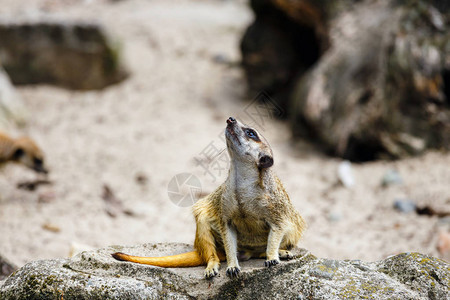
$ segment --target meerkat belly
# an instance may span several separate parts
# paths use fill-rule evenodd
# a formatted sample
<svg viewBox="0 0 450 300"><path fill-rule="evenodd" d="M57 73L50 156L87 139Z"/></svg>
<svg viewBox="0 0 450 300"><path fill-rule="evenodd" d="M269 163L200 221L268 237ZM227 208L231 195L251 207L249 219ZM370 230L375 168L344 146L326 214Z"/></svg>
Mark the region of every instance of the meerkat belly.
<svg viewBox="0 0 450 300"><path fill-rule="evenodd" d="M236 229L237 237L238 250L243 250L262 251L266 248L268 236L270 228L264 219L260 218L259 216L244 214L240 213L240 214L234 217L231 222L232 226Z"/></svg>

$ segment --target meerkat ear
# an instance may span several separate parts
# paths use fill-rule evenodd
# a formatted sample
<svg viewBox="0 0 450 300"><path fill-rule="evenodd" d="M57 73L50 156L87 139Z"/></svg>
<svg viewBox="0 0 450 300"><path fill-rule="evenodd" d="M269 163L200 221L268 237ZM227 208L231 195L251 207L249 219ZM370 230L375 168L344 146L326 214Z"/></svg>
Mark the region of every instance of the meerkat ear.
<svg viewBox="0 0 450 300"><path fill-rule="evenodd" d="M264 168L268 168L272 166L274 162L272 157L268 155L264 155L259 158L258 167L258 168L262 169Z"/></svg>
<svg viewBox="0 0 450 300"><path fill-rule="evenodd" d="M19 160L25 153L25 151L21 148L17 148L19 149L16 149L12 156L12 159L15 160Z"/></svg>

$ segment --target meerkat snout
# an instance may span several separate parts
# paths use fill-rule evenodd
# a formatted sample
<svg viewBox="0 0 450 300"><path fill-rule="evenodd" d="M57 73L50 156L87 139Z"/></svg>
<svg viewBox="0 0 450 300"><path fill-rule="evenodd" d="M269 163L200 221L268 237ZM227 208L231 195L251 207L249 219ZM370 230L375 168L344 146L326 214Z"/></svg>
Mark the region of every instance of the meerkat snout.
<svg viewBox="0 0 450 300"><path fill-rule="evenodd" d="M227 145L230 156L247 162L251 164L256 165L258 169L263 169L271 167L273 164L273 155L270 146L263 136L258 133L257 130L238 121L234 117L230 117L226 120L227 126L225 132L227 140Z"/></svg>
<svg viewBox="0 0 450 300"><path fill-rule="evenodd" d="M236 119L232 117L229 117L226 122L228 123L226 124L232 125L230 124L236 123Z"/></svg>

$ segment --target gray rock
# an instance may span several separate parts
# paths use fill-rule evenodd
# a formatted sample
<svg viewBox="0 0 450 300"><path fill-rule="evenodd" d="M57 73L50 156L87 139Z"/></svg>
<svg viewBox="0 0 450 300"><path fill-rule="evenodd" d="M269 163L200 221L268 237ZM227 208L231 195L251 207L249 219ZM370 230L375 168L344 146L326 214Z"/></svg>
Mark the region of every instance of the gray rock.
<svg viewBox="0 0 450 300"><path fill-rule="evenodd" d="M388 170L384 175L382 179L381 185L385 187L392 185L399 185L403 183L403 180L401 176L397 170L391 169L392 170Z"/></svg>
<svg viewBox="0 0 450 300"><path fill-rule="evenodd" d="M410 213L416 211L417 206L416 205L414 201L407 199L396 199L394 202L394 208L400 212L405 213Z"/></svg>
<svg viewBox="0 0 450 300"><path fill-rule="evenodd" d="M108 248L82 253L71 259L60 259L31 262L20 269L0 284L0 299L58 299L62 297L66 299L217 299L341 299L358 298L381 299L445 299L449 296L450 278L450 265L442 260L416 253L406 253L391 257L379 262L368 262L344 260L319 259L303 249L294 250L296 258L268 269L263 267L263 259L253 259L242 263L242 276L233 280L227 279L223 265L217 278L210 281L203 279L203 267L168 269L117 261L110 257L111 252L121 251L138 255L168 255L192 250L191 245L173 244L149 244L133 247L112 246Z"/></svg>
<svg viewBox="0 0 450 300"><path fill-rule="evenodd" d="M73 89L99 89L123 80L127 74L120 60L119 45L112 42L101 26L97 24L50 21L40 21L25 23L18 23L0 20L0 61L14 84L27 84L46 83L58 85Z"/></svg>
<svg viewBox="0 0 450 300"><path fill-rule="evenodd" d="M332 212L329 212L327 217L330 222L339 222L342 218L342 214L338 212L334 211L330 211Z"/></svg>

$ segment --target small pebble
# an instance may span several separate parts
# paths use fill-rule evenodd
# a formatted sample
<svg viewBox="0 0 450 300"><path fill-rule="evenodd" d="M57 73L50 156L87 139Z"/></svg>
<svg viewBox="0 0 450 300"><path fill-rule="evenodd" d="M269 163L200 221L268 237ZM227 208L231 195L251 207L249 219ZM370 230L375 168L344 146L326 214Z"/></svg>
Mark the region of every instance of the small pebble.
<svg viewBox="0 0 450 300"><path fill-rule="evenodd" d="M336 212L330 212L328 215L328 220L332 222L337 222L341 220L342 219L342 215L340 213Z"/></svg>
<svg viewBox="0 0 450 300"><path fill-rule="evenodd" d="M390 170L388 170L383 177L382 182L382 186L387 187L385 186L395 185L399 185L403 183L402 177L400 175L397 170L392 169Z"/></svg>
<svg viewBox="0 0 450 300"><path fill-rule="evenodd" d="M340 181L344 186L348 188L352 188L355 184L355 179L352 171L351 164L349 161L344 161L339 164L338 169L338 177Z"/></svg>
<svg viewBox="0 0 450 300"><path fill-rule="evenodd" d="M436 29L443 31L445 30L445 23L444 19L442 15L437 9L430 5L430 6L428 9L429 19Z"/></svg>
<svg viewBox="0 0 450 300"><path fill-rule="evenodd" d="M226 55L222 54L218 53L220 54L215 54L212 58L213 62L217 63L218 64L229 64L230 62L230 60Z"/></svg>
<svg viewBox="0 0 450 300"><path fill-rule="evenodd" d="M138 173L137 175L136 173L135 179L138 184L143 186L147 184L148 182L148 177L143 173Z"/></svg>
<svg viewBox="0 0 450 300"><path fill-rule="evenodd" d="M400 212L405 213L410 213L416 211L416 205L412 200L406 199L396 199L394 202L394 208Z"/></svg>
<svg viewBox="0 0 450 300"><path fill-rule="evenodd" d="M43 225L42 223L42 228L48 231L52 232L57 233L61 231L60 227L54 224L50 223L44 223Z"/></svg>

